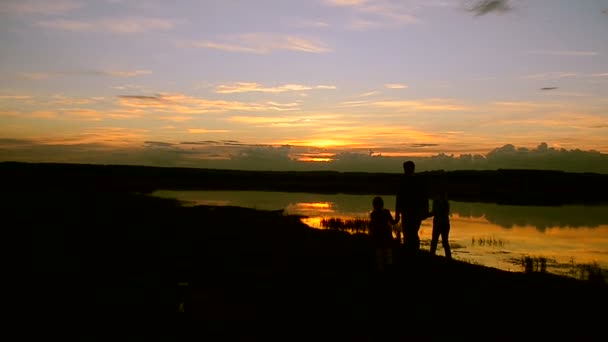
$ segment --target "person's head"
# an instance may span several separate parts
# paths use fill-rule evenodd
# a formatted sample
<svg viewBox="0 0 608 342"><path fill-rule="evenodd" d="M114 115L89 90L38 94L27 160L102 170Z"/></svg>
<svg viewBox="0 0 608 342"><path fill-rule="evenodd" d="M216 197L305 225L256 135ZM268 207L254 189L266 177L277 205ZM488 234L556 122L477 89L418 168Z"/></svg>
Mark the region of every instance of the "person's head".
<svg viewBox="0 0 608 342"><path fill-rule="evenodd" d="M403 169L405 174L408 175L414 174L415 170L415 164L413 161L409 160L403 163Z"/></svg>
<svg viewBox="0 0 608 342"><path fill-rule="evenodd" d="M373 206L373 207L375 210L379 210L383 208L384 206L384 202L382 198L378 196L376 198L375 196L372 202Z"/></svg>

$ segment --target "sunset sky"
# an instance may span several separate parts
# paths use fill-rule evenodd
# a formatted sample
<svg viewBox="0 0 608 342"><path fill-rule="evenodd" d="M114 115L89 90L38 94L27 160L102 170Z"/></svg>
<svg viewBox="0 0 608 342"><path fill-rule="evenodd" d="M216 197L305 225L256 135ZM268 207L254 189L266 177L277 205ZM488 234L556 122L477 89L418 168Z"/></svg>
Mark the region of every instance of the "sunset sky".
<svg viewBox="0 0 608 342"><path fill-rule="evenodd" d="M157 153L175 153L181 157L165 161L168 166L233 158L263 147L282 152L294 160L330 160L338 153L345 152L391 156L475 153L484 154L507 143L532 149L545 141L552 148L593 150L608 154L608 0L503 0L483 1L435 0L1 0L0 7L0 160L149 163Z"/></svg>

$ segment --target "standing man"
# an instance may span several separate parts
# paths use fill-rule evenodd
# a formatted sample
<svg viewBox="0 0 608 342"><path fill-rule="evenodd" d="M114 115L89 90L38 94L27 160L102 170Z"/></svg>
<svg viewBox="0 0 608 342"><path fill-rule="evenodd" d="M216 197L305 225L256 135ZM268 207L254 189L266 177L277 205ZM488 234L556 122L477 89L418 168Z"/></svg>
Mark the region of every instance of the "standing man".
<svg viewBox="0 0 608 342"><path fill-rule="evenodd" d="M396 221L401 220L404 239L404 246L407 251L418 251L420 247L419 229L423 220L431 216L429 212L429 205L427 191L425 187L415 175L415 163L410 160L403 162L404 174L396 198Z"/></svg>

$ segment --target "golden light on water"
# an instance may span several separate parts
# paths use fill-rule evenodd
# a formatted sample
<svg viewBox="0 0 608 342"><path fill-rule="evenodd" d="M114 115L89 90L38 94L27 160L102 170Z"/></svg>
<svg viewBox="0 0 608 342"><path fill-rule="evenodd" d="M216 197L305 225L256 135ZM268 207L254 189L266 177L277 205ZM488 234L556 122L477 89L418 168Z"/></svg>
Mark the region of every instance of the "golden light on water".
<svg viewBox="0 0 608 342"><path fill-rule="evenodd" d="M295 204L295 207L302 209L330 209L332 206L332 204L328 202L315 202L313 203L299 203Z"/></svg>
<svg viewBox="0 0 608 342"><path fill-rule="evenodd" d="M302 157L297 159L297 160L303 162L330 162L334 160L332 158L320 157Z"/></svg>

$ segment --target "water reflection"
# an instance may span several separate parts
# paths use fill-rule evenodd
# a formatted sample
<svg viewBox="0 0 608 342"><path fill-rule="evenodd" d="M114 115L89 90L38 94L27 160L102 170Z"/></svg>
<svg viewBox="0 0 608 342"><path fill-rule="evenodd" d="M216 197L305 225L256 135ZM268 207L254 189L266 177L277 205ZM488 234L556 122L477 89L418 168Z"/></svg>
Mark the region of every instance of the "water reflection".
<svg viewBox="0 0 608 342"><path fill-rule="evenodd" d="M544 231L549 228L594 228L608 224L608 212L606 205L588 206L579 205L549 206L521 206L501 205L486 203L471 203L453 202L452 211L462 217L483 218L487 221L505 228L512 228L516 226L533 226L540 231Z"/></svg>
<svg viewBox="0 0 608 342"><path fill-rule="evenodd" d="M351 195L339 194L335 195L252 191L157 191L153 195L161 197L177 198L193 205L231 205L270 210L285 209L288 213L309 216L325 216L332 215L343 218L357 218L366 217L371 209L371 201L374 195ZM452 215L457 217L485 221L507 229L512 229L518 227L533 227L542 232L554 228L595 228L608 224L608 205L595 205L591 206L577 205L551 206L526 206L502 205L490 203L472 203L451 201ZM382 196L388 209L394 210L394 196Z"/></svg>
<svg viewBox="0 0 608 342"><path fill-rule="evenodd" d="M596 263L603 268L608 268L608 205L589 206L573 205L554 207L502 205L487 203L468 203L451 201L451 224L450 241L454 258L512 271L522 271L525 264L522 259L529 257L546 259L543 267L550 272L565 274L572 272L573 264ZM210 205L233 205L268 210L284 209L289 214L303 215L302 221L312 227L321 228L323 219L336 218L344 220L367 219L372 206L373 195L337 195L275 192L239 191L157 191L154 196L180 199L191 205L205 204ZM428 249L432 228L430 218L421 225L420 235L424 248ZM382 196L386 206L394 215L395 196Z"/></svg>

